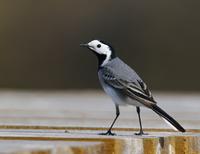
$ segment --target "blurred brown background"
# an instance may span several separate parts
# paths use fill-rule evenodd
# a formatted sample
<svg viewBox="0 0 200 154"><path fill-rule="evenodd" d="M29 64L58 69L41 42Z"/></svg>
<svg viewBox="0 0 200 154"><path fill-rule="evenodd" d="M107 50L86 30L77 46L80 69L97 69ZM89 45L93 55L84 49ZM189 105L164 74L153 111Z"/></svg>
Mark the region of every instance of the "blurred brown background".
<svg viewBox="0 0 200 154"><path fill-rule="evenodd" d="M87 50L79 47L79 43L87 42L94 38L99 38L111 43L116 50L118 55L137 71L153 90L193 90L191 91L200 90L200 73L199 69L200 63L200 11L199 7L200 2L196 0L170 0L166 1L154 0L149 1L139 0L110 1L74 0L45 0L41 1L25 0L16 1L0 0L0 88L40 89L54 89L99 88L98 80L96 72L97 64L96 58Z"/></svg>

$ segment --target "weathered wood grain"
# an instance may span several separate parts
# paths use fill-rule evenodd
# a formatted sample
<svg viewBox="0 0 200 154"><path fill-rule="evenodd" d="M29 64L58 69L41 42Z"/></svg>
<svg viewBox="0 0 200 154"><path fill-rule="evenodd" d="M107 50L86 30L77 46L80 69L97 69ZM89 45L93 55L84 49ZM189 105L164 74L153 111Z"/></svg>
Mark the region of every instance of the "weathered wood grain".
<svg viewBox="0 0 200 154"><path fill-rule="evenodd" d="M200 95L196 94L168 94L156 93L156 98L161 106L176 119L187 129L187 133L183 133L175 132L168 127L161 119L148 109L142 109L142 117L145 130L150 135L144 136L135 136L134 134L138 129L138 123L137 116L135 112L135 108L126 106L121 108L121 116L118 120L113 130L118 135L114 136L101 136L97 134L106 130L114 117L115 111L111 100L104 94L97 92L25 92L3 91L0 94L0 153L11 154L65 154L63 153L75 154L143 154L141 153L150 154L158 153L165 154L200 154Z"/></svg>

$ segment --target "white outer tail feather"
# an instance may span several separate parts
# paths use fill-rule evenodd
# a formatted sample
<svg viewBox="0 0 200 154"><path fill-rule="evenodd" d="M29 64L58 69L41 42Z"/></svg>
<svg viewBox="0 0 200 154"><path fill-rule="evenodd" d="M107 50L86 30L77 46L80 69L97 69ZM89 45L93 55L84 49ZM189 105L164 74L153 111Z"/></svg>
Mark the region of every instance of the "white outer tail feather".
<svg viewBox="0 0 200 154"><path fill-rule="evenodd" d="M169 122L165 119L166 118L161 117L166 123L176 131L180 131L175 127Z"/></svg>
<svg viewBox="0 0 200 154"><path fill-rule="evenodd" d="M151 106L151 109L163 118L167 124L169 124L173 129L183 132L185 132L185 129L174 119L163 110L161 108L154 104L154 105Z"/></svg>

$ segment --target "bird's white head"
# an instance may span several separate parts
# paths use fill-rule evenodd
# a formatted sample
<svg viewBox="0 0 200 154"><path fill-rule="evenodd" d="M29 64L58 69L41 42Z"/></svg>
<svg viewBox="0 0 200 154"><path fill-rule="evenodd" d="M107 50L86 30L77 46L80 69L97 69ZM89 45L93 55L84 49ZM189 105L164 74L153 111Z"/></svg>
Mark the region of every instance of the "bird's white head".
<svg viewBox="0 0 200 154"><path fill-rule="evenodd" d="M109 46L105 44L98 40L94 40L90 42L89 41L88 46L89 48L98 54L100 54L109 55L107 56L111 55L111 51L112 52Z"/></svg>
<svg viewBox="0 0 200 154"><path fill-rule="evenodd" d="M107 44L102 41L98 40L94 40L86 44L81 44L79 45L87 47L95 53L95 55L97 55L99 62L99 66L101 67L108 63L109 61L110 60L114 58L115 57L115 53L113 49L110 45Z"/></svg>

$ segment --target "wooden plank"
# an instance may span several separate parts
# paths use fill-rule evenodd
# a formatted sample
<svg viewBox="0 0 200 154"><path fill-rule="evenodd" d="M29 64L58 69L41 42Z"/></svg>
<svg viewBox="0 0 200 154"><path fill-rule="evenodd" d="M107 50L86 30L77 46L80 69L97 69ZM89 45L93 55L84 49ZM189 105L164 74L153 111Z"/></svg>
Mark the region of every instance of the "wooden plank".
<svg viewBox="0 0 200 154"><path fill-rule="evenodd" d="M17 129L1 130L0 135L0 148L1 152L21 152L25 151L38 153L42 151L48 152L57 151L64 149L71 151L75 148L76 153L88 153L90 150L93 153L124 153L122 154L131 153L156 153L160 152L169 153L200 153L200 133L195 133L189 132L187 133L167 132L167 130L161 130L157 131L152 129L149 135L143 136L139 136L133 135L133 131L124 131L122 128L114 131L119 135L113 136L107 136L97 135L99 129L95 130L85 129L81 130L80 128L76 129L69 130L69 132L65 134L65 130L58 129L57 131L55 128L51 130Z"/></svg>
<svg viewBox="0 0 200 154"><path fill-rule="evenodd" d="M114 136L102 136L97 134L106 131L107 127L109 126L115 115L114 107L111 100L104 94L97 92L46 92L25 92L3 91L0 94L0 153L11 154L42 154L61 154L65 153L74 154L128 154L140 154L145 153L149 154L158 153L166 154L173 153L200 154L200 115L199 104L200 94L165 94L159 93L156 95L160 105L162 107L183 125L187 129L187 133L183 133L175 132L171 129L151 111L146 109L142 109L142 117L145 130L150 135L144 136L135 136L134 133L138 131L138 121L137 116L133 107L122 107L120 116L113 130L118 135Z"/></svg>

